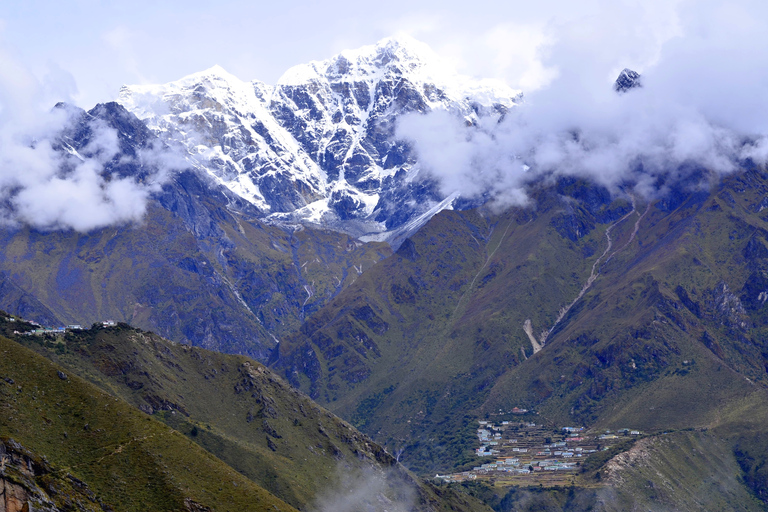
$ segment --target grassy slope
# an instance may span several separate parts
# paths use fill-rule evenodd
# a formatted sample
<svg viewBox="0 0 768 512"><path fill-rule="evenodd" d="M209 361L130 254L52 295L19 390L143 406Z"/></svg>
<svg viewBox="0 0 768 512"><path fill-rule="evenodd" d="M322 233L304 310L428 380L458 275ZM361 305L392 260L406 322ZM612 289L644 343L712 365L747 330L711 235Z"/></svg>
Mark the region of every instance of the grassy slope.
<svg viewBox="0 0 768 512"><path fill-rule="evenodd" d="M745 309L755 302L745 287L751 273L764 271L765 257L744 257L746 245L754 239L763 244L768 224L750 210L767 188L752 186L733 206L714 195L702 201L690 200L669 213L653 208L643 223L634 244L613 259L583 301L583 307L576 307L549 341L548 347L525 365L498 380L485 408L490 411L514 395L560 421L579 421L611 427L630 426L647 429L710 425L724 406L765 386L766 382L763 311L760 304L753 310ZM725 191L740 187L739 178L733 178L734 183L726 183ZM681 300L679 289L685 290L687 301ZM730 294L718 294L726 284Z"/></svg>
<svg viewBox="0 0 768 512"><path fill-rule="evenodd" d="M480 411L491 412L520 402L537 409L542 416L560 423L578 422L612 428L632 427L647 430L695 427L709 428L715 434L685 433L661 436L650 447L650 457L624 468L623 475L598 494L606 510L638 509L647 510L762 510L768 493L768 475L764 469L768 448L764 433L768 426L763 311L751 282L759 282L765 267L765 223L756 206L768 191L761 176L750 173L734 176L712 197L693 197L669 211L652 208L642 224L636 241L602 268L603 275L550 338L547 348L498 380ZM564 502L552 509L580 509ZM733 292L722 295L723 283Z"/></svg>
<svg viewBox="0 0 768 512"><path fill-rule="evenodd" d="M627 452L613 459L603 470L603 478L608 480L609 486L597 490L597 500L603 510L703 510L764 511L764 504L755 498L741 480L739 466L731 446L715 432L686 431L647 439L639 442Z"/></svg>
<svg viewBox="0 0 768 512"><path fill-rule="evenodd" d="M381 262L306 323L299 334L286 339L280 347L281 359L277 364L293 382L384 442L393 450L406 446L406 461L416 462L415 467L427 473L445 469L447 464L468 462L471 442L471 419L496 378L519 364L532 354L532 347L522 328L529 317L537 330L554 320L560 305L576 295L596 256L604 229L599 227L576 242L558 235L559 222L569 214L554 196L541 194L539 212L513 211L497 217L485 217L476 212L442 212L401 248L395 256ZM623 212L628 203L618 201L612 208Z"/></svg>
<svg viewBox="0 0 768 512"><path fill-rule="evenodd" d="M34 452L46 457L50 464L86 482L95 493L116 510L146 510L150 504L153 510L186 510L185 498L216 510L293 510L287 505L175 431L70 373L63 380L59 375L59 367L42 357L10 340L0 337L0 374L3 378L0 388L0 430L3 436L15 439Z"/></svg>
<svg viewBox="0 0 768 512"><path fill-rule="evenodd" d="M34 337L20 337L20 341L83 376L131 404L148 412L155 412L157 417L243 474L294 506L304 508L326 489L341 470L346 474L372 471L386 474L385 494L390 494L401 488L413 488L417 497L437 511L450 505L465 510L483 509L480 505L455 495L437 496L433 488L423 484L396 464L393 458L370 440L293 389L263 366L242 356L231 356L168 342L155 335L121 325L115 328L95 329L69 335L56 344ZM0 328L8 330L19 325L0 322Z"/></svg>
<svg viewBox="0 0 768 512"><path fill-rule="evenodd" d="M710 194L678 191L651 206L639 225L637 237L629 244L631 232L645 205L611 232L616 254L600 267L601 276L550 335L543 350L534 356L521 324L530 317L536 333L553 324L559 308L576 296L595 259L605 248L604 234L609 222L576 187L567 201L540 195L536 211L514 211L482 218L471 212L449 212L435 218L393 257L381 263L307 322L299 335L285 340L278 363L294 381L392 447L405 446L404 462L426 473L470 460L466 451L473 445L471 419L518 406L536 409L541 419L559 423L579 423L601 427L628 427L646 430L698 427L726 430L724 449L735 451L740 440L746 450L738 465L753 477L752 492L759 492L767 483L760 461L766 460L765 442L755 441L768 422L720 424L728 408L766 392L766 313L760 294L768 289L768 226L759 205L768 192L765 176L754 170L730 177ZM369 350L357 360L344 355L338 344L352 354L362 331L382 355ZM357 380L333 380L349 369L349 359L364 369ZM317 356L316 372L305 355L310 350ZM359 314L367 303L376 314L375 318ZM356 336L348 336L344 326L353 325ZM431 278L430 287L412 285ZM407 354L402 360L393 359L398 350ZM508 232L499 247L501 229ZM616 202L609 207L625 213Z"/></svg>

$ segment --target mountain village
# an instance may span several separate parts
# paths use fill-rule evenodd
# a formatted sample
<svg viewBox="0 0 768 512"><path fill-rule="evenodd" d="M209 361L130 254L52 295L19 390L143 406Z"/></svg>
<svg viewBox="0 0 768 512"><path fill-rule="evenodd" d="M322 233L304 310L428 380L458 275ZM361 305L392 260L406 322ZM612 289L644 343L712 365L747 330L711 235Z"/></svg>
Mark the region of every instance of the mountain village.
<svg viewBox="0 0 768 512"><path fill-rule="evenodd" d="M580 426L550 427L526 421L502 421L498 423L480 420L476 434L481 445L474 451L478 457L493 457L492 461L462 472L444 475L436 475L437 479L449 482L461 482L475 480L492 480L508 484L541 483L551 485L561 484L579 471L583 461L592 454L606 450L628 438L637 438L643 434L639 430L623 429L616 431L607 430L602 433L592 433Z"/></svg>
<svg viewBox="0 0 768 512"><path fill-rule="evenodd" d="M18 321L29 324L37 328L22 332L14 329L13 334L31 336L54 335L62 334L71 331L77 331L88 330L79 324L70 324L66 326L52 327L43 326L35 321L10 316L4 318L6 322L14 323ZM117 326L117 322L111 320L105 320L92 326L93 327L101 326L102 327L113 327Z"/></svg>

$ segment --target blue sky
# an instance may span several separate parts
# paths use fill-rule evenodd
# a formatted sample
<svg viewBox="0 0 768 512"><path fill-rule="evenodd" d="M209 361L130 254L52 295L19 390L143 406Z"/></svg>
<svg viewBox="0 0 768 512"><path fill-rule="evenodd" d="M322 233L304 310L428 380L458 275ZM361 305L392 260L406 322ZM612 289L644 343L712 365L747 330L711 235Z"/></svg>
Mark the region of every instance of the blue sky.
<svg viewBox="0 0 768 512"><path fill-rule="evenodd" d="M273 84L288 67L307 61L326 58L343 49L362 46L402 31L426 42L466 74L505 79L514 86L538 87L542 81L540 61L559 27L599 19L607 26L635 21L652 27L634 52L653 46L657 39L667 37L675 18L669 2L618 2L592 0L577 2L554 0L516 2L477 0L469 4L463 1L426 2L399 0L384 2L336 0L324 2L172 1L29 0L10 0L0 3L0 51L32 74L39 81L44 81L83 107L114 98L121 84L167 82L217 64L245 80L257 79ZM631 51L624 60L634 60ZM640 62L647 57L635 55Z"/></svg>

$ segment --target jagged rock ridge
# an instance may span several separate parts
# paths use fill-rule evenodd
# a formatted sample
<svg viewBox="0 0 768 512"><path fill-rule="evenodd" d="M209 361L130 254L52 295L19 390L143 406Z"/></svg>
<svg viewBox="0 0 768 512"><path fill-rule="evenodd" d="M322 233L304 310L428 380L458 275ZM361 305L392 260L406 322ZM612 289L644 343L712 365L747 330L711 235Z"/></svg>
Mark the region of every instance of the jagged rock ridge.
<svg viewBox="0 0 768 512"><path fill-rule="evenodd" d="M477 81L446 72L429 48L411 38L386 38L377 44L343 52L327 60L296 66L287 71L273 87L258 81L243 82L218 66L165 85L127 86L121 89L118 101L144 121L168 143L180 145L196 163L228 188L257 206L264 216L276 221L313 223L354 234L387 233L428 212L452 206L430 180L416 179L420 168L409 145L395 137L396 120L405 114L443 109L473 124L485 116L501 116L519 100L519 92L492 81Z"/></svg>
<svg viewBox="0 0 768 512"><path fill-rule="evenodd" d="M621 93L629 91L630 89L642 87L641 76L639 73L628 68L626 68L621 71L614 84L614 88L617 92Z"/></svg>

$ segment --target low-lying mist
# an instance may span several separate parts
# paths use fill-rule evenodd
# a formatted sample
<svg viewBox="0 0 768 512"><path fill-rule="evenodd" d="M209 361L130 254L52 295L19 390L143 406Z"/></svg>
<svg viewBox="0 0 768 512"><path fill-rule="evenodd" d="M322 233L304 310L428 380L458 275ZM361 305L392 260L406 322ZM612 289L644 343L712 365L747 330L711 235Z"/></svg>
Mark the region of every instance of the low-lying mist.
<svg viewBox="0 0 768 512"><path fill-rule="evenodd" d="M351 469L340 466L337 468L336 481L329 485L328 489L318 497L314 505L309 509L313 512L413 512L418 502L416 489L414 484L406 479L395 469L382 470L371 468L364 470Z"/></svg>

